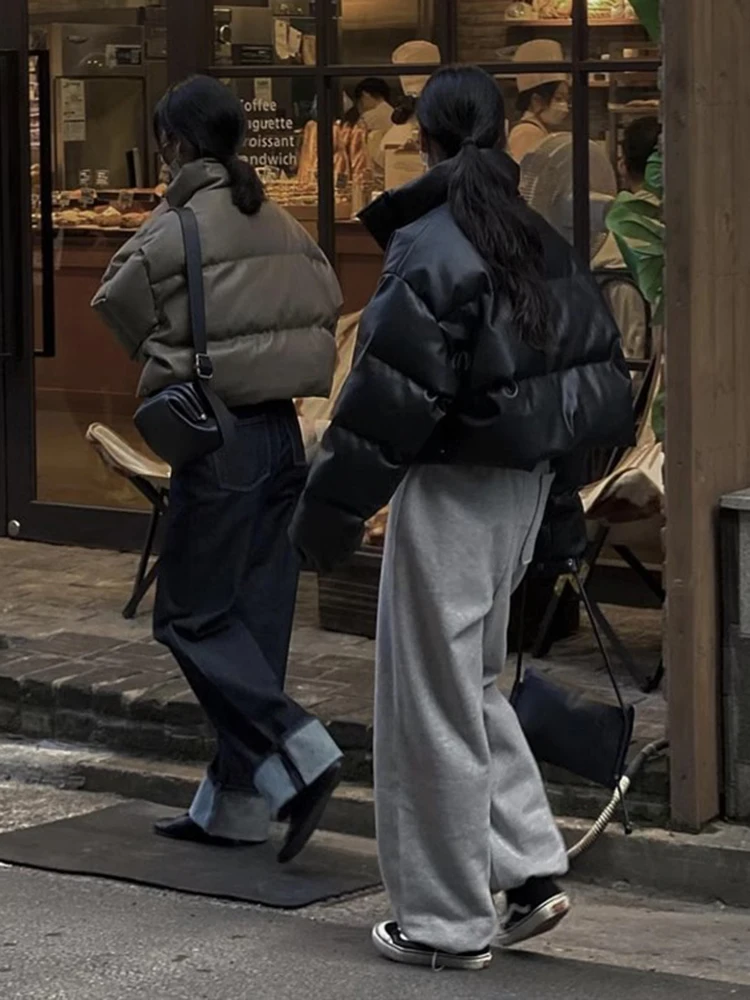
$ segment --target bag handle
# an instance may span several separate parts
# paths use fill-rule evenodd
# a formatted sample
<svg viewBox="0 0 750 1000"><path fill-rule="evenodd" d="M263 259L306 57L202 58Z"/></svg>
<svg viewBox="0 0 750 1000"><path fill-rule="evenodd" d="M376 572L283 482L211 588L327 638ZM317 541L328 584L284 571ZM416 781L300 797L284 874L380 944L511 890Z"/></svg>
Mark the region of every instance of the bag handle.
<svg viewBox="0 0 750 1000"><path fill-rule="evenodd" d="M185 255L186 275L189 309L189 321L191 337L195 353L194 366L194 377L204 382L213 378L213 364L208 353L205 300L200 233L195 213L189 207L176 207L171 210L177 214L181 226Z"/></svg>
<svg viewBox="0 0 750 1000"><path fill-rule="evenodd" d="M597 645L623 717L627 718L627 710L620 686L615 674L609 654L604 644L600 630L597 612L585 589L585 582L581 574L579 565L576 560L570 559L568 565L569 571L575 582L579 597L583 604L592 625ZM518 638L518 647L514 691L520 688L523 682L524 672L524 630L528 583L528 572L522 584Z"/></svg>

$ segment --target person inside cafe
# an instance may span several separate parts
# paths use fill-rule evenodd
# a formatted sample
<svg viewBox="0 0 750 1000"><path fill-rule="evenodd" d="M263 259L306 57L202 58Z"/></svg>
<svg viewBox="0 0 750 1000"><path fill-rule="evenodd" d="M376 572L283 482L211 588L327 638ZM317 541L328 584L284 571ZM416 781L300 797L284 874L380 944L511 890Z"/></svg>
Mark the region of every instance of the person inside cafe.
<svg viewBox="0 0 750 1000"><path fill-rule="evenodd" d="M359 112L360 120L367 129L368 137L367 143L369 155L375 169L376 179L382 183L384 164L384 157L382 149L383 139L392 126L393 109L391 88L385 80L373 77L362 80L357 86L354 93L355 104Z"/></svg>
<svg viewBox="0 0 750 1000"><path fill-rule="evenodd" d="M517 104L520 119L510 132L508 140L508 152L519 164L528 153L535 150L551 135L562 130L570 114L570 86L567 74L562 71L543 73L520 73L517 78L518 97ZM548 39L537 39L520 45L514 57L515 63L530 63L563 62L564 52L559 42Z"/></svg>

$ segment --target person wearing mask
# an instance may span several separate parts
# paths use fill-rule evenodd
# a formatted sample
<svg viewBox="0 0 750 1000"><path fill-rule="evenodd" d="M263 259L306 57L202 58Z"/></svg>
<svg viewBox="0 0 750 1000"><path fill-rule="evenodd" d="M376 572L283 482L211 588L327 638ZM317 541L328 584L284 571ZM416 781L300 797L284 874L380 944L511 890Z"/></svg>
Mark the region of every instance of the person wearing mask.
<svg viewBox="0 0 750 1000"><path fill-rule="evenodd" d="M568 77L562 72L545 73L521 73L517 78L518 97L517 110L521 117L519 121L510 132L508 139L508 152L519 164L527 154L537 149L550 135L560 131L570 115L570 88ZM517 50L514 58L517 63L563 62L564 52L559 42L545 39L538 39L522 44Z"/></svg>
<svg viewBox="0 0 750 1000"><path fill-rule="evenodd" d="M604 293L622 334L624 350L627 358L644 359L648 351L647 339L649 316L648 306L638 288L629 280L618 280L616 273L627 269L616 239L612 234L608 234L606 241L592 261L592 269L606 276L606 272L613 272L612 277L602 283ZM657 148L661 132L661 126L656 116L644 116L632 121L625 127L618 170L625 191L637 198L649 198L649 193L645 189L645 178L648 161Z"/></svg>
<svg viewBox="0 0 750 1000"><path fill-rule="evenodd" d="M634 435L631 387L614 323L589 271L571 246L520 199L518 166L505 152L505 108L498 84L481 69L467 66L442 68L432 76L418 103L420 142L432 169L413 183L386 193L362 213L362 222L387 251L380 285L361 318L358 351L293 521L292 539L310 566L325 570L345 560L359 546L366 521L392 500L382 573L376 657L375 784L379 857L394 916L373 930L375 949L393 961L436 968L481 969L491 962L490 944L512 945L553 928L568 912L569 900L556 881L568 868L565 846L554 821L539 771L514 711L495 683L506 659L510 601L530 562L555 472L567 473L575 455L590 447L630 444ZM500 928L493 895L507 893L507 912Z"/></svg>
<svg viewBox="0 0 750 1000"><path fill-rule="evenodd" d="M200 231L209 354L213 367L212 387L234 415L235 435L217 451L173 473L160 564L154 619L154 636L171 650L217 733L217 753L187 815L157 825L156 832L166 837L225 847L266 841L272 816L289 824L279 861L288 861L305 847L339 778L341 754L325 728L283 692L300 563L288 539L288 527L308 472L293 398L328 394L335 362L335 328L342 301L338 282L325 256L298 223L266 197L254 168L239 158L247 125L240 100L217 80L197 76L170 89L155 108L154 132L172 177L163 206L113 258L93 303L130 355L144 364L139 393L147 397L172 384L192 380L194 349L189 327L184 245L176 206L192 208Z"/></svg>

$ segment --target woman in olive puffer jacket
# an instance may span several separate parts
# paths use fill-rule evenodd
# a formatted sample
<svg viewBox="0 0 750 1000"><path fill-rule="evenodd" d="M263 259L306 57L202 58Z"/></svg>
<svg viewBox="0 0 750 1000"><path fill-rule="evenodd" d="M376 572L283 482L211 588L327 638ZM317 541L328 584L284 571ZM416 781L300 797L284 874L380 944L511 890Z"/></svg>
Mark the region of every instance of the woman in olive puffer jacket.
<svg viewBox="0 0 750 1000"><path fill-rule="evenodd" d="M423 146L432 167L421 180L385 196L364 213L363 221L387 251L382 280L361 321L358 354L294 520L293 539L310 564L325 569L347 557L361 541L365 521L392 499L382 574L376 659L375 758L377 825L381 865L395 919L374 928L374 946L390 960L434 967L483 968L491 959L490 942L510 945L552 928L568 911L568 899L553 880L567 871L566 851L548 805L541 778L514 712L495 684L506 657L510 599L530 563L554 476L588 448L630 443L634 432L631 387L617 328L590 273L564 239L523 203L518 192L518 168L503 150L505 113L498 85L479 68L442 68L428 82L417 107ZM509 907L500 930L492 894L506 891Z"/></svg>
<svg viewBox="0 0 750 1000"><path fill-rule="evenodd" d="M329 394L335 358L335 328L341 304L340 288L328 261L304 229L282 209L268 201L254 169L239 158L246 126L242 103L217 80L197 76L170 90L157 107L154 130L173 177L164 206L114 258L93 303L131 355L143 363L140 393L146 396L192 378L195 353L189 326L184 251L179 217L170 208L188 206L196 217L201 241L208 349L213 366L213 388L235 417L236 433L219 450L174 472L160 563L154 623L156 637L172 651L218 734L218 752L186 816L156 825L162 836L222 846L267 840L272 815L289 822L289 834L278 859L288 861L306 844L338 779L341 754L325 728L283 692L300 563L288 539L288 527L308 472L293 398Z"/></svg>

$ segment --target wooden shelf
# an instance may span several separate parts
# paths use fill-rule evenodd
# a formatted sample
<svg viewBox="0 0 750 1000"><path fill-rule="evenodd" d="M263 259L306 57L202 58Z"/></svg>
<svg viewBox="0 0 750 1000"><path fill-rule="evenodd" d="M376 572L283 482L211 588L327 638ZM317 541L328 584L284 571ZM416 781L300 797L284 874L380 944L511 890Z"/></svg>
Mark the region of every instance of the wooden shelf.
<svg viewBox="0 0 750 1000"><path fill-rule="evenodd" d="M572 20L564 18L554 19L511 19L505 19L505 25L530 28L572 27ZM605 27L609 28L636 27L641 27L639 20L621 18L617 19L595 19L589 19L589 28Z"/></svg>

